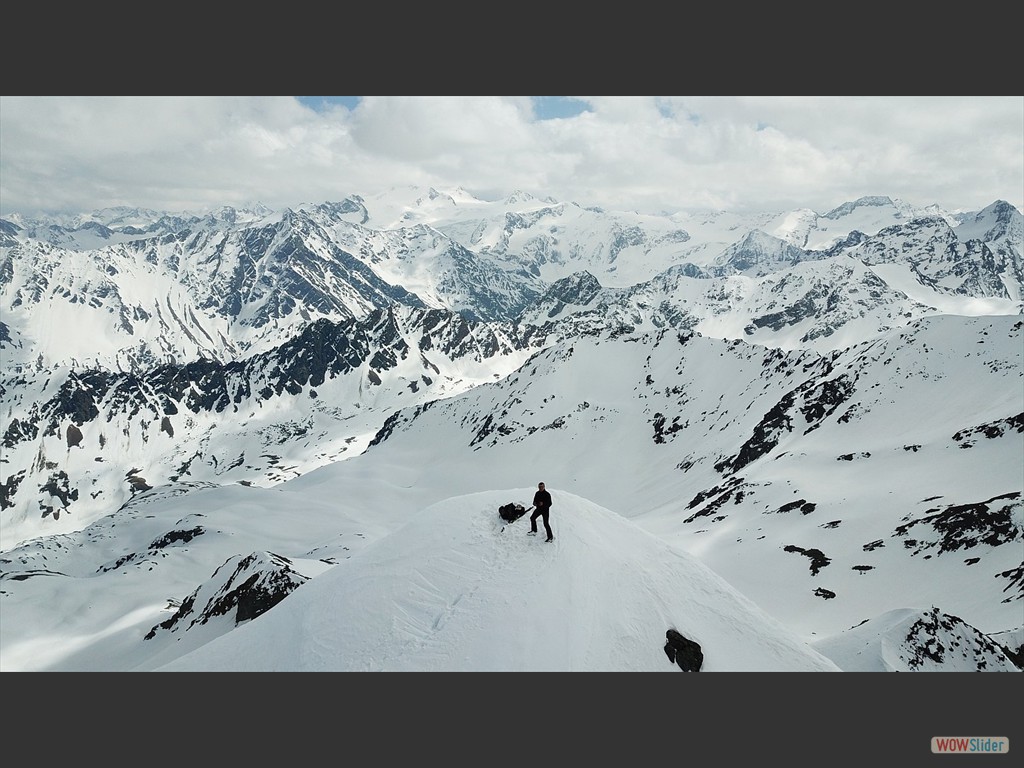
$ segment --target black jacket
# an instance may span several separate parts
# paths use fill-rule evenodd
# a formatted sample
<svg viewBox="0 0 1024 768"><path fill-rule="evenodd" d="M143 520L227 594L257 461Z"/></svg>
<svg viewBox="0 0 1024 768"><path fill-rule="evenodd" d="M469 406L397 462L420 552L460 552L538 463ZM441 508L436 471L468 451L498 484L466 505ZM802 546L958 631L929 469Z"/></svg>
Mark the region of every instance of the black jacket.
<svg viewBox="0 0 1024 768"><path fill-rule="evenodd" d="M547 490L538 490L535 494L533 501L533 504L538 510L543 509L550 508L552 501L550 494Z"/></svg>

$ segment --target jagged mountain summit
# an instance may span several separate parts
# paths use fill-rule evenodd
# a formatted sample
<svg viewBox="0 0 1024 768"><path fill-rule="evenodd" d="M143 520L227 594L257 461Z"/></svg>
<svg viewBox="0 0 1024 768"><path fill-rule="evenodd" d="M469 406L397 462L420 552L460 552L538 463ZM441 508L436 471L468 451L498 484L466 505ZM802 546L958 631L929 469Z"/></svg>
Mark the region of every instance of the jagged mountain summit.
<svg viewBox="0 0 1024 768"><path fill-rule="evenodd" d="M280 211L223 209L204 216L117 210L97 212L84 222L3 221L0 245L4 370L100 367L137 373L161 363L186 363L200 357L226 362L269 350L319 317L341 322L390 305L446 309L480 320L519 322L534 317L553 283L587 272L608 292L628 297L641 285L658 286L668 294L644 299L677 307L682 297L702 293L705 306L691 310L698 331L714 335L724 307L753 321L762 308L745 306L749 295L757 302L763 280L772 280L769 312L822 316L829 303L812 306L818 294L789 287L783 279L789 270L817 262L825 273L843 255L870 269L875 283L859 294L902 306L881 321L889 327L926 312L1020 313L1022 280L1021 213L1001 201L958 224L956 218L928 213L913 217L906 205L876 199L815 218L819 238L811 239L807 211L794 223L791 215L654 217L598 211L517 196L491 204L459 196L438 207L439 193L432 191L397 215L396 203L373 215L362 198ZM885 329L859 329L862 338ZM93 236L99 226L106 232L100 243ZM730 325L717 332L743 333ZM845 283L829 275L839 292ZM627 298L625 312L637 309Z"/></svg>
<svg viewBox="0 0 1024 768"><path fill-rule="evenodd" d="M518 195L493 203L429 192L401 206L356 198L280 211L222 209L202 216L115 209L61 222L4 220L0 254L4 369L105 368L138 373L157 364L186 363L201 357L225 362L269 350L319 317L342 322L390 305L454 310L472 319L515 322L536 316L537 305L555 282L586 271L603 287L627 296L639 286L675 281L656 302L678 305L679 280L687 284L683 296L704 293L707 306L691 312L700 332L712 334L724 306L755 320L760 308L743 306L765 279L773 280L770 311L821 315L829 305L809 307L815 296L789 288L781 278L791 269L820 261L822 270L844 254L870 269L876 280L866 295L910 306L901 312L1018 313L1021 305L1021 214L1000 201L963 222L929 213L914 217L906 205L876 198L814 218L818 238L810 239L807 211L794 223L791 215L654 217L592 210ZM885 318L889 328L902 321L898 312Z"/></svg>
<svg viewBox="0 0 1024 768"><path fill-rule="evenodd" d="M713 571L806 644L832 637L832 662L877 629L894 649L894 610L973 641L978 651L956 663L946 654L936 668L999 668L1020 649L1024 397L1021 385L1021 213L999 201L977 213L916 209L886 197L863 198L822 215L806 210L746 217L707 213L654 217L592 209L518 193L490 203L465 192L412 189L277 212L262 208L173 215L124 208L56 221L0 221L0 395L3 407L0 506L5 607L46 604L49 591L99 572L129 576L211 541L225 513L217 503L192 516L199 498L258 499L268 521L284 514L293 523L285 533L269 522L242 536L240 527L196 569L139 591L139 605L168 605L143 633L173 637L180 652L252 623L367 543L383 543L430 505L546 477L549 486L610 511ZM55 653L52 668L106 668L110 646ZM877 662L878 669L911 669L920 644L909 640L903 651ZM609 651L600 664L568 654L559 663L575 669L630 664ZM182 525L146 523L147 510L163 508ZM39 644L41 637L17 631L4 642ZM150 641L143 667L157 666Z"/></svg>

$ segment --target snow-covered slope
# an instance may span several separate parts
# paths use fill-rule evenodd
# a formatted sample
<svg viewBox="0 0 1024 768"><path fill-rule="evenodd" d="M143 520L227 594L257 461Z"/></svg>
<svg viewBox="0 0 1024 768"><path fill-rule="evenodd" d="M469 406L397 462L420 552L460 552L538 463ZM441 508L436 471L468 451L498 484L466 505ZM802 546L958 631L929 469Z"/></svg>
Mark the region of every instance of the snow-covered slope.
<svg viewBox="0 0 1024 768"><path fill-rule="evenodd" d="M306 206L295 211L151 217L128 209L59 224L3 222L0 235L2 441L0 488L5 664L11 668L152 668L284 606L367 543L381 547L414 519L471 495L546 480L550 489L610 513L668 549L694 558L802 643L812 643L838 664L892 668L1002 668L998 647L1020 653L1024 478L1020 213L1000 201L973 216L914 212L886 198L861 200L825 215L676 215L648 221L516 194L494 203L432 190L432 194ZM968 640L978 652L934 658L933 644ZM595 648L595 656L562 655L563 664L612 664L611 650ZM110 661L134 643L149 632L145 654ZM849 655L866 644L883 650L869 663ZM111 231L102 250L87 247L99 225ZM101 584L100 573L120 576L124 590ZM453 574L443 570L444 596L451 598ZM105 602L93 616L71 607ZM881 618L902 611L910 626Z"/></svg>
<svg viewBox="0 0 1024 768"><path fill-rule="evenodd" d="M279 608L167 665L166 670L306 671L680 671L668 642L671 630L699 646L700 671L828 671L836 668L688 555L657 539L618 515L572 494L559 494L559 536L550 544L526 536L526 518L504 528L495 512L504 499L526 497L528 488L455 497L415 512L407 524L294 592Z"/></svg>
<svg viewBox="0 0 1024 768"><path fill-rule="evenodd" d="M502 383L479 387L459 398L421 410L398 412L378 437L392 464L403 464L403 433L414 444L432 434L480 483L500 482L505 464L559 479L560 484L641 523L689 550L787 624L818 635L844 629L888 608L922 603L939 605L987 632L1008 630L1020 623L1021 577L1024 405L1020 319L940 317L918 322L912 329L826 357L782 352L669 333L644 341L626 336L613 340L578 339L544 350ZM418 482L429 485L430 465L413 471Z"/></svg>

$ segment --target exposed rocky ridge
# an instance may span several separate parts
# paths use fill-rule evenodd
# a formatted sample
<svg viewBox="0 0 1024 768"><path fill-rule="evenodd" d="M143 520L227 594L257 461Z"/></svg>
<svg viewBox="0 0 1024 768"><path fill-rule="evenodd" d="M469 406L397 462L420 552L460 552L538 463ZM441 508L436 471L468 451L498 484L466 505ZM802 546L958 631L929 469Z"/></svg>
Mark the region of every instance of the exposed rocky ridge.
<svg viewBox="0 0 1024 768"><path fill-rule="evenodd" d="M987 234L996 236L994 248L984 240L973 238L962 240L957 231L940 217L916 220L887 228L852 249L851 255L869 265L892 263L908 264L916 278L922 285L954 295L1003 298L1019 301L1024 280L1024 264L1019 243L1014 248L1014 236L1007 227L992 228Z"/></svg>
<svg viewBox="0 0 1024 768"><path fill-rule="evenodd" d="M924 611L896 610L871 619L836 636L813 644L821 652L844 663L847 671L880 672L884 671L907 672L965 671L992 672L1020 672L1021 667L1012 650L999 641L1000 634L986 635L957 616L945 612L934 606Z"/></svg>
<svg viewBox="0 0 1024 768"><path fill-rule="evenodd" d="M106 337L94 352L64 353L61 345L9 355L4 367L43 369L57 364L141 371L161 362L185 362L199 356L227 362L272 348L316 319L343 320L364 317L376 309L397 305L412 308L450 308L473 318L504 319L514 315L542 290L538 281L528 274L497 266L438 235L388 233L388 253L401 253L408 262L428 258L442 265L434 271L427 300L396 283L389 283L368 263L339 246L323 225L302 211L285 211L280 217L234 226L177 229L154 237L138 238L92 250L71 251L29 238L16 239L0 252L0 282L9 320L19 328L39 312L57 311ZM355 227L339 219L333 226Z"/></svg>
<svg viewBox="0 0 1024 768"><path fill-rule="evenodd" d="M224 618L234 626L247 622L263 614L286 597L310 578L295 570L291 560L271 552L255 552L248 555L229 558L211 577L183 600L170 618L151 629L144 639L152 640L162 632L174 633Z"/></svg>

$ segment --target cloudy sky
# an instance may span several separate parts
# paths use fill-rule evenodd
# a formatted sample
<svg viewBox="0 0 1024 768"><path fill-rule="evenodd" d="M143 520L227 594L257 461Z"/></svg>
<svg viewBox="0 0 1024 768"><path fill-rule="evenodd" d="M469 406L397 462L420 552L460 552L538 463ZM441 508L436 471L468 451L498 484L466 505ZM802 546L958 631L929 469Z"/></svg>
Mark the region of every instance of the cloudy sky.
<svg viewBox="0 0 1024 768"><path fill-rule="evenodd" d="M0 98L0 213L83 212L120 204L175 211L260 202L274 208L374 194L404 184L461 187L483 199L494 199L516 189L605 208L657 213L688 209L777 210L806 207L821 213L864 195L889 195L921 207L934 203L950 210L977 210L1000 198L1024 209L1024 96L755 96L654 97L402 96L329 97L249 96L4 96Z"/></svg>

